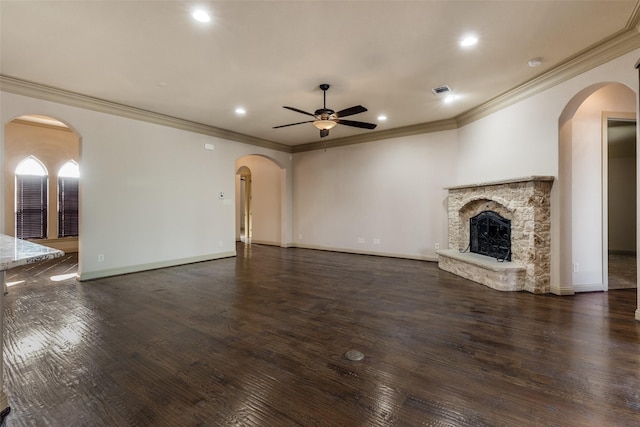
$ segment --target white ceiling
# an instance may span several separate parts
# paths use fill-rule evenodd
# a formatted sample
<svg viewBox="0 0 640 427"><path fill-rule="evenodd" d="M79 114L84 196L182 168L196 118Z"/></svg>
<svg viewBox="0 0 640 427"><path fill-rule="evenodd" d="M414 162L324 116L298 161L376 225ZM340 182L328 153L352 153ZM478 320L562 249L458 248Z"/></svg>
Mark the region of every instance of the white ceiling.
<svg viewBox="0 0 640 427"><path fill-rule="evenodd" d="M637 0L511 1L220 1L1 1L0 6L0 74L46 85L283 144L296 145L320 141L318 130L307 124L272 130L273 126L307 120L307 116L281 108L286 105L312 112L323 105L319 83L330 83L326 106L337 111L360 103L370 110L348 119L378 123L377 131L448 119L469 110L561 64L579 52L625 29L635 10ZM430 89L448 84L459 98L452 104L444 104ZM324 141L373 131L338 125ZM193 20L190 13L199 5L211 13L213 21L204 25ZM473 48L459 48L458 41L467 33L477 34L480 43ZM542 56L543 64L537 68L528 68L527 61ZM233 111L240 105L248 112L240 117ZM389 116L386 122L376 121L379 114Z"/></svg>

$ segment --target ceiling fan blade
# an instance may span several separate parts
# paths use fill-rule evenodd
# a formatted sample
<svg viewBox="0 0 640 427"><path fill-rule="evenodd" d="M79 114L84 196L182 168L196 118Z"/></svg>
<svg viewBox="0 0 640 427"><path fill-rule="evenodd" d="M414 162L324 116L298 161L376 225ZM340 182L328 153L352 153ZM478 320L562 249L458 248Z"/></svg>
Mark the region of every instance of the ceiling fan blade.
<svg viewBox="0 0 640 427"><path fill-rule="evenodd" d="M315 115L304 111L296 108L287 106L283 106L283 108L287 109L303 114L314 117L316 117Z"/></svg>
<svg viewBox="0 0 640 427"><path fill-rule="evenodd" d="M377 124L356 121L337 119L334 121L339 124L353 127L369 129L375 129L377 125Z"/></svg>
<svg viewBox="0 0 640 427"><path fill-rule="evenodd" d="M306 121L294 123L283 125L273 127L273 129L286 127L301 124L308 123L312 123L313 121L309 120L311 121Z"/></svg>
<svg viewBox="0 0 640 427"><path fill-rule="evenodd" d="M366 108L360 105L358 105L345 109L344 109L335 113L336 117L341 118L339 117L344 117L353 115L368 111Z"/></svg>
<svg viewBox="0 0 640 427"><path fill-rule="evenodd" d="M329 129L321 129L320 132L320 138L325 137L329 135Z"/></svg>

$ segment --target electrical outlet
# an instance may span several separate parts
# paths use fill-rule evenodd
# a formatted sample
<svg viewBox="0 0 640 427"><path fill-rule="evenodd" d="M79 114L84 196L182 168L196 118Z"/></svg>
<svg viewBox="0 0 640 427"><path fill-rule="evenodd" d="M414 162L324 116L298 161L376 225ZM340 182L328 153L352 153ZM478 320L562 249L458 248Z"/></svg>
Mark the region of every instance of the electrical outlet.
<svg viewBox="0 0 640 427"><path fill-rule="evenodd" d="M303 239L303 235L301 234L299 234L299 239L302 240Z"/></svg>
<svg viewBox="0 0 640 427"><path fill-rule="evenodd" d="M98 262L104 262L104 254L99 254L98 257Z"/></svg>
<svg viewBox="0 0 640 427"><path fill-rule="evenodd" d="M379 245L381 242L382 241L378 238L374 238L373 240L373 244L375 245Z"/></svg>
<svg viewBox="0 0 640 427"><path fill-rule="evenodd" d="M435 243L435 248L436 250L440 249L440 245L439 243Z"/></svg>
<svg viewBox="0 0 640 427"><path fill-rule="evenodd" d="M360 237L357 239L358 243L363 244L365 243L365 238L361 237Z"/></svg>
<svg viewBox="0 0 640 427"><path fill-rule="evenodd" d="M577 263L573 263L573 272L575 273L579 272L579 264Z"/></svg>

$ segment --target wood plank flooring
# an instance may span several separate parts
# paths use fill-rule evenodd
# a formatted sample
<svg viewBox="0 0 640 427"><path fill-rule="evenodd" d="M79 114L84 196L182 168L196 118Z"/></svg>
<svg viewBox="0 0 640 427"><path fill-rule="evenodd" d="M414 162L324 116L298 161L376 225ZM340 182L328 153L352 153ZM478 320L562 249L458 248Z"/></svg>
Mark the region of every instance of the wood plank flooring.
<svg viewBox="0 0 640 427"><path fill-rule="evenodd" d="M439 270L435 263L298 249L238 244L238 257L79 283L74 278L53 282L49 277L74 270L74 257L8 272L8 282L25 281L10 288L5 300L5 385L12 409L8 426L637 426L640 422L640 322L635 322L636 289L562 297L524 293L502 293ZM348 361L343 354L353 348L365 354L363 361Z"/></svg>
<svg viewBox="0 0 640 427"><path fill-rule="evenodd" d="M609 290L616 289L637 288L636 280L637 276L637 261L636 254L620 253L608 253L608 286Z"/></svg>

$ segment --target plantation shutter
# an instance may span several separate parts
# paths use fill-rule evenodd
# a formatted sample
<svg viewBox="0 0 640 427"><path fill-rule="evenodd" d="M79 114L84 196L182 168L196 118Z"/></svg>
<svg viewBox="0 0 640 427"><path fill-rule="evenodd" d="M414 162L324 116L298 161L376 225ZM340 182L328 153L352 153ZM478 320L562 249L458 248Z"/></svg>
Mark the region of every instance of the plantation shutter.
<svg viewBox="0 0 640 427"><path fill-rule="evenodd" d="M58 181L59 208L58 215L58 237L65 237L78 236L78 189L79 179L74 177L60 177Z"/></svg>
<svg viewBox="0 0 640 427"><path fill-rule="evenodd" d="M16 237L23 239L39 239L47 237L47 176L23 175L16 175Z"/></svg>

